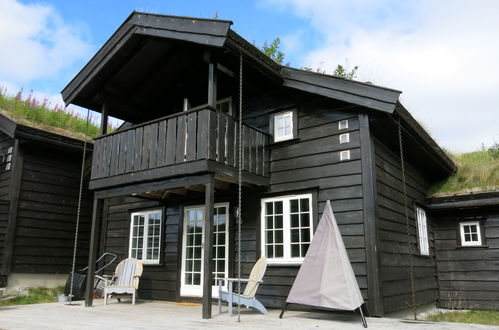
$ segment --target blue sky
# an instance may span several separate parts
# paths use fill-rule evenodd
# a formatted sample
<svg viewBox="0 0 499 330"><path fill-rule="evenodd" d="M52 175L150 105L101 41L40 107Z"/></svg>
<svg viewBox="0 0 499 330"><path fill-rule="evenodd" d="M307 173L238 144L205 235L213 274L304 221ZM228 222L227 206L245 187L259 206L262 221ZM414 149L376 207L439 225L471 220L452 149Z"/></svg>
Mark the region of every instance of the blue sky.
<svg viewBox="0 0 499 330"><path fill-rule="evenodd" d="M248 40L260 45L279 36L288 62L295 67L309 66L331 72L338 63L351 67L359 65L358 79L404 91L400 99L410 111L430 132L442 146L455 151L469 151L477 149L483 143L487 146L499 141L499 41L499 2L492 0L438 0L266 0L240 1L146 0L140 1L118 0L0 0L0 43L3 47L0 53L0 86L6 86L11 94L23 87L25 92L33 88L39 97L47 97L54 103L61 102L59 92L96 52L133 10L166 14L212 18L217 12L220 19L231 19L235 24L231 27Z"/></svg>

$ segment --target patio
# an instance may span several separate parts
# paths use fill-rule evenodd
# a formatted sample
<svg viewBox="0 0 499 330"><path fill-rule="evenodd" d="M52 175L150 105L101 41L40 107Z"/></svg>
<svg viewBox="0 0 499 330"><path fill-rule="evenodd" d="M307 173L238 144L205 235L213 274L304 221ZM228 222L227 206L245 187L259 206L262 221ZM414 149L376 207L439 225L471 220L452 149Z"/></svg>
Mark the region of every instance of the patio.
<svg viewBox="0 0 499 330"><path fill-rule="evenodd" d="M363 329L358 316L351 313L319 313L291 311L286 313L282 320L278 319L279 310L271 310L268 315L259 315L250 310L242 309L241 323L237 323L237 317L227 315L225 306L223 314L218 314L217 307L213 308L213 319L204 321L201 317L201 305L183 305L170 302L148 301L142 301L134 306L127 302L119 304L114 302L104 307L102 300L97 300L93 308L86 308L81 305L69 306L58 303L4 307L0 308L0 329L86 329L90 328L109 329L196 329L204 328L213 329L284 329L288 330L325 328L330 329ZM437 328L453 330L466 329L489 329L498 327L452 323L412 322L387 318L367 318L369 329L433 329Z"/></svg>

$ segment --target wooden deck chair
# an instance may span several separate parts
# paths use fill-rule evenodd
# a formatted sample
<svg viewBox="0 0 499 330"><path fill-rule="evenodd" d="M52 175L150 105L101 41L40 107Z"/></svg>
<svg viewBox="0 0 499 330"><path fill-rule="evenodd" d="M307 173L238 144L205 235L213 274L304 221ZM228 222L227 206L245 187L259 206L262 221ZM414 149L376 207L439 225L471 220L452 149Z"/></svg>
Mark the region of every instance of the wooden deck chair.
<svg viewBox="0 0 499 330"><path fill-rule="evenodd" d="M232 305L240 303L240 305L244 305L262 313L263 314L267 314L266 308L254 297L265 273L267 265L267 260L265 257L261 257L253 267L248 279L241 279L241 282L247 283L246 287L242 295L233 292L233 282L237 283L238 279L236 278L218 278L219 289L218 306L220 314L222 310L221 302L224 301L228 303L228 312L232 315ZM222 284L226 280L228 285L228 290L224 292Z"/></svg>
<svg viewBox="0 0 499 330"><path fill-rule="evenodd" d="M107 299L112 295L132 295L132 303L135 304L136 296L136 292L139 286L139 279L143 271L143 266L141 261L133 258L128 258L121 261L116 268L114 274L111 278L105 277L98 277L105 282L104 291L104 304L107 305ZM120 301L119 297L117 301Z"/></svg>

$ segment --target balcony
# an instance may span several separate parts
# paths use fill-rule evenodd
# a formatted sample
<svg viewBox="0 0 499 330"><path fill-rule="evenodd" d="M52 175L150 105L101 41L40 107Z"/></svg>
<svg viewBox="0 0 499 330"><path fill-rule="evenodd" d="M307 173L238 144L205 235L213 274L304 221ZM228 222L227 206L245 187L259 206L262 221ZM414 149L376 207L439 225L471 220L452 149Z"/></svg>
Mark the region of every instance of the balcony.
<svg viewBox="0 0 499 330"><path fill-rule="evenodd" d="M229 182L236 182L238 171L238 124L236 119L205 105L184 112L161 118L102 136L95 139L90 188L94 190L160 180L203 173L214 173L217 179ZM260 186L268 185L269 159L267 146L269 139L269 135L247 125L243 125L243 183Z"/></svg>

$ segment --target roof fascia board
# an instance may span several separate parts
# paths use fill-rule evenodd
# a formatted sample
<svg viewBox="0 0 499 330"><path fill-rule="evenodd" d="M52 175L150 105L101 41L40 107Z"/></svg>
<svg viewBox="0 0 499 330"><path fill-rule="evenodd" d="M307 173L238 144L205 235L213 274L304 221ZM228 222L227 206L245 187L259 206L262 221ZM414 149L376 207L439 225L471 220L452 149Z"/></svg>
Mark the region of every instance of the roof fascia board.
<svg viewBox="0 0 499 330"><path fill-rule="evenodd" d="M17 123L6 116L2 115L0 115L0 131L1 131L9 137L11 138L15 138L16 128L17 130Z"/></svg>
<svg viewBox="0 0 499 330"><path fill-rule="evenodd" d="M289 87L332 98L391 114L394 112L396 103L401 92L399 91L343 79L317 73L283 67L281 70L284 80L283 85Z"/></svg>
<svg viewBox="0 0 499 330"><path fill-rule="evenodd" d="M83 150L84 141L64 136L43 130L24 125L18 124L17 127L15 137L19 139L31 140L36 142L40 142L55 146L60 147L79 150ZM93 142L87 142L87 150L93 150Z"/></svg>

